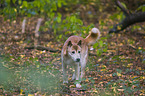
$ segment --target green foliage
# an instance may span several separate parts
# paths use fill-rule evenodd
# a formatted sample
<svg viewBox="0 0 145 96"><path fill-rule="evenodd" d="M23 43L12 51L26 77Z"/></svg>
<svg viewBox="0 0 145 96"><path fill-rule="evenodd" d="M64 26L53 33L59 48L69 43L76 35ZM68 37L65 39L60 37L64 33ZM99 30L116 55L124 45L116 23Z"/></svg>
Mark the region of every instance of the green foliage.
<svg viewBox="0 0 145 96"><path fill-rule="evenodd" d="M45 26L50 28L53 29L54 29L54 33L56 34L56 32L62 32L59 30L65 30L66 29L73 32L75 29L77 32L81 25L82 27L83 23L80 19L79 20L76 16L76 15L67 16L64 20L60 19L62 18L62 15L59 13L58 12L56 16L53 20L53 24L52 21L47 21L45 22Z"/></svg>
<svg viewBox="0 0 145 96"><path fill-rule="evenodd" d="M145 12L145 4L143 5L141 5L141 6L136 9L138 10L142 10L140 11Z"/></svg>
<svg viewBox="0 0 145 96"><path fill-rule="evenodd" d="M21 15L31 17L33 15L42 15L40 16L47 14L46 16L48 16L51 20L54 13L55 10L56 12L58 8L63 7L61 6L66 4L64 0L35 0L32 2L30 2L19 0L19 2L15 1L17 0L12 0L12 2L9 0L7 0L4 2L6 6L2 12L5 17L6 15L6 18L11 18L9 19L16 18L17 15ZM14 4L13 6L11 5Z"/></svg>
<svg viewBox="0 0 145 96"><path fill-rule="evenodd" d="M29 2L25 0L1 0L0 2L6 6L0 12L6 19L15 19L20 16L25 17L30 17L35 16L44 18L45 22L40 30L44 32L49 30L54 33L51 34L53 41L39 41L44 46L50 47L56 49L61 50L61 44L71 35L77 35L82 37L86 37L88 35L91 28L96 27L94 24L90 24L90 22L84 25L82 20L83 18L80 19L81 12L87 13L88 11L89 17L98 17L94 21L99 21L99 28L103 36L95 43L93 47L97 49L96 56L89 57L89 61L86 68L86 77L81 81L82 89L85 89L84 94L90 96L99 96L97 95L106 96L117 96L124 95L128 96L137 94L138 95L143 94L142 80L145 78L142 74L145 70L142 67L145 62L145 60L143 57L145 53L145 48L141 45L143 44L142 40L135 39L135 40L128 38L123 33L121 38L119 35L113 34L111 41L109 37L103 34L106 34L110 26L113 23L118 20L119 21L123 19L124 17L123 13L119 9L111 16L102 12L103 8L105 3L100 4L101 0L74 0L72 3L72 0L36 0ZM20 44L21 41L12 41L13 37L2 35L6 38L10 38L5 42L1 42L0 45L4 48L0 48L0 50L5 51L1 53L3 54L7 53L10 55L8 57L4 56L2 57L0 52L0 88L3 87L5 96L9 92L14 93L16 89L20 89L20 93L27 95L31 93L42 92L47 93L44 95L51 95L54 93L61 93L56 95L65 95L61 92L64 88L61 89L59 85L62 84L61 64L60 59L60 53L51 53L46 51L30 50L26 50L22 48L28 45L33 45L33 39L31 36L28 41L24 41L24 43ZM19 31L18 34L22 34L19 29L12 26L7 26L8 24L2 25L5 29L2 30L2 34L5 33L11 33L14 37L17 33L13 31ZM95 10L101 12L100 16L94 15L90 11ZM141 26L133 26L132 31L137 29L141 30ZM75 88L75 84L80 82L80 80L70 82ZM35 26L34 22L33 25L29 24L27 29L31 29L33 30L32 26ZM144 5L137 10L142 10L144 13ZM69 94L69 90L66 94L73 95L74 91ZM79 5L78 9L74 10L74 7ZM21 40L26 40L25 35ZM17 27L16 23L12 23L13 25ZM72 90L71 85L68 89ZM92 8L93 9L85 10L88 8ZM126 6L123 2L123 6L127 7ZM103 18L107 15L106 19ZM110 3L108 3L110 9ZM62 12L62 9L66 11ZM60 42L54 42L55 40Z"/></svg>
<svg viewBox="0 0 145 96"><path fill-rule="evenodd" d="M6 91L15 91L14 88L18 88L19 89L26 94L28 94L32 93L36 90L40 90L44 92L50 92L47 94L53 94L57 92L58 92L58 90L59 82L60 82L58 78L59 78L60 72L57 70L50 70L49 66L44 66L37 62L38 58L30 58L30 62L26 62L30 64L26 64L25 66L14 67L14 66L15 65L11 66L9 58L8 58L4 56L4 57L0 59L0 69L1 67L0 73L0 77L1 77L0 81L0 85L4 87ZM31 65L34 63L36 65Z"/></svg>
<svg viewBox="0 0 145 96"><path fill-rule="evenodd" d="M18 0L7 0L3 2L6 6L4 8L1 12L1 13L5 18L6 19L16 19L17 16L23 16L30 17L36 15L34 16L44 17L46 20L44 25L42 29L44 30L42 31L47 31L44 29L52 29L56 38L56 40L61 41L59 40L64 37L63 36L62 34L79 34L81 31L82 36L83 36L91 30L89 29L95 26L92 24L91 24L87 26L83 27L83 23L81 19L79 19L79 12L74 12L68 15L62 15L62 13L60 13L58 9L63 8L65 8L66 11L68 8L74 4L74 5L78 3L78 4L82 4L82 1L84 5L91 3L99 2L98 0L93 2L88 0L89 1L79 0L74 0L73 2L70 0L35 0L31 2L24 1L20 0L16 1ZM68 7L65 7L66 6Z"/></svg>
<svg viewBox="0 0 145 96"><path fill-rule="evenodd" d="M93 48L97 48L98 50L97 51L97 55L100 56L101 56L103 52L107 52L108 46L106 42L105 42L107 38L107 35L106 37L102 37L98 40L100 41L96 41L98 42L94 44L93 47Z"/></svg>

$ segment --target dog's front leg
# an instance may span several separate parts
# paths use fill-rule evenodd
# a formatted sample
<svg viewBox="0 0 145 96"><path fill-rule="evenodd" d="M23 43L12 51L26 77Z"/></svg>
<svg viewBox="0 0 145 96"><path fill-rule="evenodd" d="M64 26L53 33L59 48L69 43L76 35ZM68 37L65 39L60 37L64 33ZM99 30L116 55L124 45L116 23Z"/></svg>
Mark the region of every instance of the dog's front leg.
<svg viewBox="0 0 145 96"><path fill-rule="evenodd" d="M81 56L81 63L80 61L81 65L81 81L85 74L85 69L88 57L88 47L84 47L86 46L82 47L85 48L81 50L83 50Z"/></svg>
<svg viewBox="0 0 145 96"><path fill-rule="evenodd" d="M79 64L78 64L74 66L75 70L75 75L74 73L76 80L79 80L79 76L80 76L79 72L80 72Z"/></svg>
<svg viewBox="0 0 145 96"><path fill-rule="evenodd" d="M67 64L63 63L62 63L63 75L63 84L66 83L68 83L68 78L66 74L67 66Z"/></svg>
<svg viewBox="0 0 145 96"><path fill-rule="evenodd" d="M74 71L72 78L72 80L75 80L76 76Z"/></svg>
<svg viewBox="0 0 145 96"><path fill-rule="evenodd" d="M74 64L73 67L75 71L74 72L72 78L72 80L76 80L74 79L79 80L79 75L80 77L79 71L80 73L79 62L78 64Z"/></svg>
<svg viewBox="0 0 145 96"><path fill-rule="evenodd" d="M73 67L75 67L75 77L77 82L76 87L79 88L82 86L80 85L78 79L79 81L80 74L80 70L79 63Z"/></svg>
<svg viewBox="0 0 145 96"><path fill-rule="evenodd" d="M81 81L84 76L85 74L85 69L87 61L87 55L85 55L84 58L81 59Z"/></svg>
<svg viewBox="0 0 145 96"><path fill-rule="evenodd" d="M85 74L85 67L86 63L84 66L81 66L81 81L84 76Z"/></svg>

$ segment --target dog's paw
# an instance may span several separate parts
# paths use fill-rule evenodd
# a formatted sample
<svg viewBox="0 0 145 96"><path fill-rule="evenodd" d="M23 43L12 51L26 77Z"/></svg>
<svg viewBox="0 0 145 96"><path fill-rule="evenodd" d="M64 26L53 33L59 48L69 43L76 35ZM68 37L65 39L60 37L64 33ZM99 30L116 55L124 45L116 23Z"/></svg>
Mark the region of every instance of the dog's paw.
<svg viewBox="0 0 145 96"><path fill-rule="evenodd" d="M80 84L76 84L76 85L77 88L81 88L81 85Z"/></svg>
<svg viewBox="0 0 145 96"><path fill-rule="evenodd" d="M63 84L68 83L68 81L63 81Z"/></svg>

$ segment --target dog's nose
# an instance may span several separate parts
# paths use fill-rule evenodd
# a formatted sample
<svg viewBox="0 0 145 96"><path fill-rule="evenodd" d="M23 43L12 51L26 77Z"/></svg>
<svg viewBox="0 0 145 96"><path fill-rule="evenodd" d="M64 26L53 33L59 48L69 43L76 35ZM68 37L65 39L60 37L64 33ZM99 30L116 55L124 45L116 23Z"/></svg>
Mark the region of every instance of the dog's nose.
<svg viewBox="0 0 145 96"><path fill-rule="evenodd" d="M80 58L78 58L77 57L76 62L80 62Z"/></svg>

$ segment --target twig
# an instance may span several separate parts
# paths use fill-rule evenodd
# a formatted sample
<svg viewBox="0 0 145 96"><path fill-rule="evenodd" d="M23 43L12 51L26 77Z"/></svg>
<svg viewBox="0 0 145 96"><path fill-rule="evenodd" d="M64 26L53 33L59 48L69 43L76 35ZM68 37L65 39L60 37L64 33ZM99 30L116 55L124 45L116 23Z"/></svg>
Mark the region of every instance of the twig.
<svg viewBox="0 0 145 96"><path fill-rule="evenodd" d="M26 17L23 21L22 26L22 34L25 33L25 29Z"/></svg>
<svg viewBox="0 0 145 96"><path fill-rule="evenodd" d="M34 47L36 46L25 47L25 49L29 49L30 50L31 49L44 50L51 52L56 53L56 52L61 53L61 50L54 49L46 47L45 47L38 45L39 46ZM89 56L98 56L96 54L90 53L89 52Z"/></svg>
<svg viewBox="0 0 145 96"><path fill-rule="evenodd" d="M45 47L38 45L35 47L36 46L25 47L25 49L31 49L44 50L51 52L55 52L53 53L58 52L60 53L62 51L54 49L46 47Z"/></svg>
<svg viewBox="0 0 145 96"><path fill-rule="evenodd" d="M39 28L43 19L41 18L39 18L37 24L35 32L35 37L39 37L39 32L38 34Z"/></svg>
<svg viewBox="0 0 145 96"><path fill-rule="evenodd" d="M125 16L129 16L130 14L128 10L119 2L121 1L116 0L115 4L122 10Z"/></svg>
<svg viewBox="0 0 145 96"><path fill-rule="evenodd" d="M38 33L42 20L44 19L40 18L39 17L37 24L35 32L35 33L34 46L37 47L38 43L39 31Z"/></svg>

